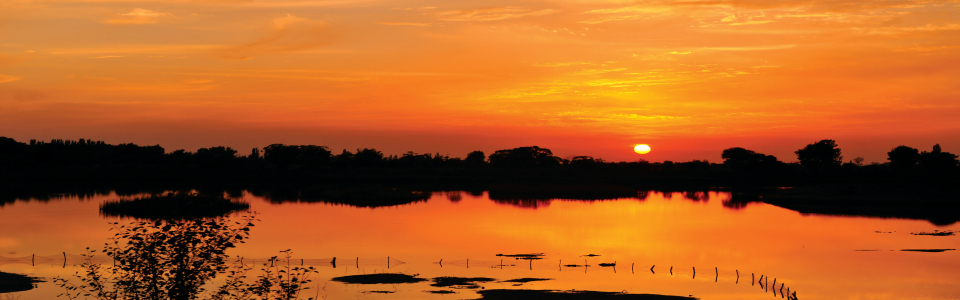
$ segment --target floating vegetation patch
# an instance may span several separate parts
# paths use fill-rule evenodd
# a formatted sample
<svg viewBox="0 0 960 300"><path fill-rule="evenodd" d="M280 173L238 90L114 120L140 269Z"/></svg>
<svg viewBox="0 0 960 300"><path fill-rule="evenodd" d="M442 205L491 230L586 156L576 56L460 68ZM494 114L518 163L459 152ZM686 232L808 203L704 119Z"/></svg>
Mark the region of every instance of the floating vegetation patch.
<svg viewBox="0 0 960 300"><path fill-rule="evenodd" d="M544 253L539 253L535 254L497 254L496 256L507 257L516 258L514 259L533 260L538 260L543 259Z"/></svg>
<svg viewBox="0 0 960 300"><path fill-rule="evenodd" d="M612 262L614 263L600 263L599 266L602 267L614 267L616 266L616 262Z"/></svg>
<svg viewBox="0 0 960 300"><path fill-rule="evenodd" d="M698 299L691 297L674 296L651 294L635 294L612 292L586 291L571 290L569 291L547 290L504 289L490 289L476 292L483 296L478 299L491 300L509 300L532 299L559 300L603 300L610 299L621 300L625 299L630 300L667 300Z"/></svg>
<svg viewBox="0 0 960 300"><path fill-rule="evenodd" d="M585 267L590 265L584 265L570 264L566 264L568 265L564 265L564 267Z"/></svg>
<svg viewBox="0 0 960 300"><path fill-rule="evenodd" d="M581 257L596 257L601 255L593 254L588 254L586 255L581 255Z"/></svg>
<svg viewBox="0 0 960 300"><path fill-rule="evenodd" d="M853 250L856 251L881 251L878 249L856 249L858 250Z"/></svg>
<svg viewBox="0 0 960 300"><path fill-rule="evenodd" d="M368 294L391 294L396 292L394 291L364 291L361 293Z"/></svg>
<svg viewBox="0 0 960 300"><path fill-rule="evenodd" d="M472 278L462 277L437 277L433 279L434 283L430 286L439 287L449 287L457 289L476 289L481 287L477 283L497 281L496 279L483 277L476 277Z"/></svg>
<svg viewBox="0 0 960 300"><path fill-rule="evenodd" d="M0 272L0 293L9 293L26 291L33 289L35 283L44 282L41 279L20 274Z"/></svg>
<svg viewBox="0 0 960 300"><path fill-rule="evenodd" d="M502 282L515 283L526 283L538 281L543 281L552 280L554 279L544 278L519 278L517 279L512 279L504 281Z"/></svg>
<svg viewBox="0 0 960 300"><path fill-rule="evenodd" d="M429 291L425 291L423 292L434 294L456 294L456 292L451 290L431 290Z"/></svg>
<svg viewBox="0 0 960 300"><path fill-rule="evenodd" d="M903 249L899 251L921 252L942 252L956 250L954 249Z"/></svg>
<svg viewBox="0 0 960 300"><path fill-rule="evenodd" d="M137 198L123 198L115 200L109 200L100 205L101 215L113 217L131 217L139 219L160 220L171 220L194 219L221 217L236 212L249 210L249 204L241 201L224 198L223 195L205 195L196 193L178 192Z"/></svg>
<svg viewBox="0 0 960 300"><path fill-rule="evenodd" d="M955 235L956 231L942 231L934 230L934 232L926 232L910 233L913 235L918 235L937 236L951 236Z"/></svg>
<svg viewBox="0 0 960 300"><path fill-rule="evenodd" d="M415 277L420 274L411 275L399 273L381 273L377 274L350 275L332 278L333 281L336 281L351 284L390 284L413 283L427 281L427 279Z"/></svg>

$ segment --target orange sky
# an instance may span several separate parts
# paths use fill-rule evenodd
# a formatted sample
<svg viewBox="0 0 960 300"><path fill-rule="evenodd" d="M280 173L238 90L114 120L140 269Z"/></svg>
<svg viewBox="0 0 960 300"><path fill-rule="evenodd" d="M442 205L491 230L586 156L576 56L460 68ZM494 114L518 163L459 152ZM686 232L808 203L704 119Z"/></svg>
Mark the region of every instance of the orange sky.
<svg viewBox="0 0 960 300"><path fill-rule="evenodd" d="M435 152L463 157L470 150L488 151L532 145L553 149L558 156L590 155L616 161L639 159L632 145L647 142L654 151L642 157L650 161L705 159L719 162L721 150L737 145L795 162L794 150L822 138L836 139L846 160L859 156L882 163L888 150L902 144L926 150L939 142L945 151L960 152L960 9L960 1L794 1L772 0L726 1L622 1L552 0L530 1L228 0L187 1L183 0L0 0L0 135L22 140L91 138L114 143L161 144L167 151L224 145L246 152L273 143L329 145L333 149L372 147L393 155L408 151Z"/></svg>

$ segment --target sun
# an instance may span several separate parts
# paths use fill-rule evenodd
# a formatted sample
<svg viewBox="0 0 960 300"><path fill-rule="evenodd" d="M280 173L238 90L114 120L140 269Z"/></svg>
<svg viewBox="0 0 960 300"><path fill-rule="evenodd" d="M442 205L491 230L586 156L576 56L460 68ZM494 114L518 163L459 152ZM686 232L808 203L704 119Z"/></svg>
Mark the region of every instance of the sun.
<svg viewBox="0 0 960 300"><path fill-rule="evenodd" d="M639 144L634 147L634 151L639 154L646 154L650 152L651 151L651 147L649 145L643 144Z"/></svg>

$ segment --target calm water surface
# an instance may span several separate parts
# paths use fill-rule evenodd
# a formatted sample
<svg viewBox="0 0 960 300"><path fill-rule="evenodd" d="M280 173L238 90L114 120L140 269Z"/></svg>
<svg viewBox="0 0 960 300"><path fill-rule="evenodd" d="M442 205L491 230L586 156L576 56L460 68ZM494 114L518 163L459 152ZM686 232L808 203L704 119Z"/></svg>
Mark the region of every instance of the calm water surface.
<svg viewBox="0 0 960 300"><path fill-rule="evenodd" d="M333 299L471 299L479 296L471 289L451 289L458 294L442 295L424 292L445 289L430 286L430 282L390 285L349 285L329 280L337 276L383 272L401 272L427 278L446 276L495 278L501 280L521 278L551 278L521 285L499 282L481 283L485 289L497 288L620 291L701 297L705 299L766 299L783 297L751 282L751 276L766 276L791 289L802 299L960 299L960 251L947 251L939 253L905 252L900 249L960 249L959 236L917 236L909 233L960 229L960 225L935 226L926 221L806 215L758 202L735 210L722 205L731 196L721 191L695 195L676 193L650 193L646 198L599 201L555 200L518 203L493 202L486 194L474 195L464 192L434 193L428 201L386 208L365 208L317 203L274 203L245 193L243 197L259 215L249 241L228 252L252 261L277 255L280 250L293 249L296 264L302 257L321 270L316 280L320 298ZM0 207L0 271L50 278L75 273L85 247L100 248L112 234L108 222L133 220L101 217L97 206L116 195L103 195L83 199L67 197L50 201L20 201ZM10 294L21 299L54 299L62 290L48 281L29 291ZM497 254L545 253L544 260L526 261L507 258L502 265ZM560 265L587 263L592 267L564 267ZM35 266L28 261L33 253L39 258ZM325 261L337 257L336 269ZM598 267L599 263L615 263L616 267ZM62 251L69 255L65 267ZM369 291L393 291L385 295Z"/></svg>

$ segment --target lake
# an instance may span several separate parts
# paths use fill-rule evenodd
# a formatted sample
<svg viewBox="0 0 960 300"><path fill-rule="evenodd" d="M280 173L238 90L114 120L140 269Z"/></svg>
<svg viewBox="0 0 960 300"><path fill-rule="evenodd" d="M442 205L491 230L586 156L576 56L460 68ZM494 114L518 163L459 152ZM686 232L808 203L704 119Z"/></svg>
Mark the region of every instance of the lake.
<svg viewBox="0 0 960 300"><path fill-rule="evenodd" d="M315 265L319 271L305 296L332 299L478 299L477 291L499 289L575 290L691 296L703 299L764 299L785 297L779 289L796 291L799 299L960 299L960 252L953 250L938 252L901 251L908 249L960 249L960 238L956 235L918 235L914 233L960 230L960 224L937 226L921 220L809 215L763 203L731 204L729 192L649 192L637 197L597 201L554 199L532 200L491 200L488 192L432 192L428 200L398 206L367 208L322 203L278 202L245 192L237 197L249 203L257 218L248 241L227 252L253 263L260 263L286 249L293 249L293 264ZM0 272L27 274L48 279L32 290L4 295L13 299L53 299L63 291L49 279L73 275L87 246L98 250L113 234L111 222L128 223L133 219L100 216L98 208L101 202L119 197L114 193L89 196L63 196L48 200L24 199L0 206ZM484 277L496 280L467 285L436 287L433 281L403 284L348 284L330 280L334 277L385 272L410 274L426 279L441 277ZM536 260L525 260L503 255L543 253ZM549 279L529 282L507 282L519 278ZM449 291L455 294L435 294L430 291ZM766 282L757 283L762 274ZM602 268L601 263L616 263Z"/></svg>

